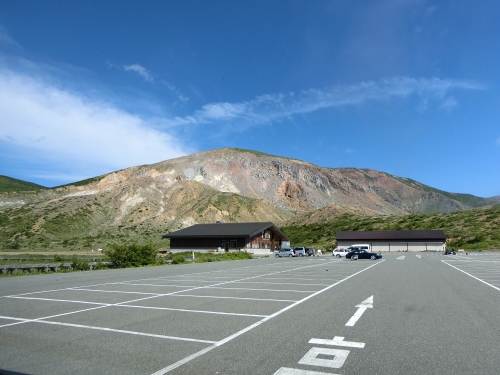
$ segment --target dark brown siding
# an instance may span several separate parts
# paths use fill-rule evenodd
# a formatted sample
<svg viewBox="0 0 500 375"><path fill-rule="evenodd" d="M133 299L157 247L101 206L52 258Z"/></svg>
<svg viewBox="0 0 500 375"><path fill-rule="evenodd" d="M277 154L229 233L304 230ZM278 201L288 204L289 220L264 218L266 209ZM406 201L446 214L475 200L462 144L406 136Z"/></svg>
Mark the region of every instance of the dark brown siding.
<svg viewBox="0 0 500 375"><path fill-rule="evenodd" d="M236 241L236 248L244 248L246 244L244 238L232 238L228 237L227 239L213 238L172 238L171 241L170 248L180 249L184 248L189 249L189 248L210 249L217 249L218 247L222 247L222 241Z"/></svg>

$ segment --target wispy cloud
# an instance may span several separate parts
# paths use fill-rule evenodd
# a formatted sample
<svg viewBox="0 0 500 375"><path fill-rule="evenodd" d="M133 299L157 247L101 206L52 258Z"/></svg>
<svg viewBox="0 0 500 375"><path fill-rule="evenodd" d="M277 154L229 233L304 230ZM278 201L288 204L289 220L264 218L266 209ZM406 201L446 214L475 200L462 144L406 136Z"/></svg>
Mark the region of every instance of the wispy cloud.
<svg viewBox="0 0 500 375"><path fill-rule="evenodd" d="M304 90L298 93L273 94L258 96L254 100L236 103L223 102L207 104L189 116L170 119L171 123L179 125L192 124L204 124L220 122L244 123L248 125L255 124L260 124L283 120L292 116L305 114L327 108L354 105L360 105L369 101L388 101L392 99L403 99L415 95L422 103L418 110L425 111L428 107L430 102L437 102L442 108L450 110L458 104L453 97L447 97L448 93L454 90L485 90L485 86L477 82L468 80L451 80L435 78L429 79L417 79L405 77L398 77L376 81L371 81L350 85L337 86L321 89L312 89Z"/></svg>
<svg viewBox="0 0 500 375"><path fill-rule="evenodd" d="M0 44L9 45L9 46L13 46L19 49L22 49L22 46L13 39L9 34L5 32L2 26L0 26Z"/></svg>
<svg viewBox="0 0 500 375"><path fill-rule="evenodd" d="M189 100L189 98L183 94L171 83L167 81L161 79L160 83L161 83L169 89L177 98L177 99L173 104L174 106L180 103L183 104L187 103Z"/></svg>
<svg viewBox="0 0 500 375"><path fill-rule="evenodd" d="M150 82L154 82L154 80L150 72L144 67L139 64L135 63L137 64L129 65L124 65L123 68L126 71L133 72L137 74L142 77L145 81Z"/></svg>
<svg viewBox="0 0 500 375"><path fill-rule="evenodd" d="M187 103L190 98L183 94L173 83L169 82L164 79L155 79L153 74L147 69L143 66L137 63L132 65L124 65L120 67L113 64L108 61L106 63L107 67L117 68L121 68L125 71L134 73L138 75L144 79L144 81L151 83L157 83L161 84L170 90L173 95L175 95L176 99L173 103L174 106Z"/></svg>

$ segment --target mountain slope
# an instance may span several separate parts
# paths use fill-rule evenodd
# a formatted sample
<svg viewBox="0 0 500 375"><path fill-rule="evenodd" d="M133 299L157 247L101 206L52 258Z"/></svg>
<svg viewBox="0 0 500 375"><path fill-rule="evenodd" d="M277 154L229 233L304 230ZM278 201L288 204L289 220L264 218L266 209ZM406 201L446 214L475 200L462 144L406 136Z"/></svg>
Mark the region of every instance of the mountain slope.
<svg viewBox="0 0 500 375"><path fill-rule="evenodd" d="M0 175L0 193L5 192L26 191L30 191L44 189L48 189L45 187L40 185L9 177Z"/></svg>

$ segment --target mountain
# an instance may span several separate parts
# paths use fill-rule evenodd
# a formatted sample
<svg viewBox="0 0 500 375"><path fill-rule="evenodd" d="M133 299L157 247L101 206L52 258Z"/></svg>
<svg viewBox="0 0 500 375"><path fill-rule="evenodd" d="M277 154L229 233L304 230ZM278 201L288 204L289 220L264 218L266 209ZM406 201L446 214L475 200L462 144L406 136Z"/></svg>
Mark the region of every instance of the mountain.
<svg viewBox="0 0 500 375"><path fill-rule="evenodd" d="M40 185L9 177L0 175L0 192L5 192L26 191L30 191L44 189L48 189L45 187Z"/></svg>
<svg viewBox="0 0 500 375"><path fill-rule="evenodd" d="M369 169L341 168L323 168L304 161L240 149L217 149L148 165L133 167L56 188L26 192L20 191L0 194L0 247L71 248L96 248L112 242L161 242L161 234L197 223L248 221L271 221L279 225L318 222L343 214L378 215L459 211L495 203L495 198L486 199L469 195L444 192L408 179Z"/></svg>

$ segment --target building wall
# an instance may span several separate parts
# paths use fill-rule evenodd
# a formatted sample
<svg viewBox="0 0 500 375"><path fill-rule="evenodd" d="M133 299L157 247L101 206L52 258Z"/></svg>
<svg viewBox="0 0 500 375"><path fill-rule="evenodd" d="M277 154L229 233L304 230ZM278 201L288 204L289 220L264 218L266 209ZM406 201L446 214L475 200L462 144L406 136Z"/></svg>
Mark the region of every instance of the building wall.
<svg viewBox="0 0 500 375"><path fill-rule="evenodd" d="M443 251L447 248L445 242L438 242L434 241L424 242L408 241L404 242L400 241L363 241L358 240L354 241L338 241L338 247L346 248L354 244L362 244L366 243L370 245L372 249L372 252L392 252L411 251L415 252L424 251Z"/></svg>
<svg viewBox="0 0 500 375"><path fill-rule="evenodd" d="M228 245L229 250L233 249L237 249L244 248L246 244L245 238L234 238L228 237L227 239L213 238L172 238L170 244L170 249L176 249L184 251L201 250L208 250L215 251L220 248L224 250L226 241ZM187 249L189 250L182 250Z"/></svg>
<svg viewBox="0 0 500 375"><path fill-rule="evenodd" d="M258 235L251 238L234 237L220 238L172 238L170 244L170 251L175 252L187 251L216 252L225 251L226 243L228 244L228 251L234 251L244 249L254 253L269 252L273 252L273 244L275 246L279 245L279 241L274 241L269 233L264 232L263 235Z"/></svg>

